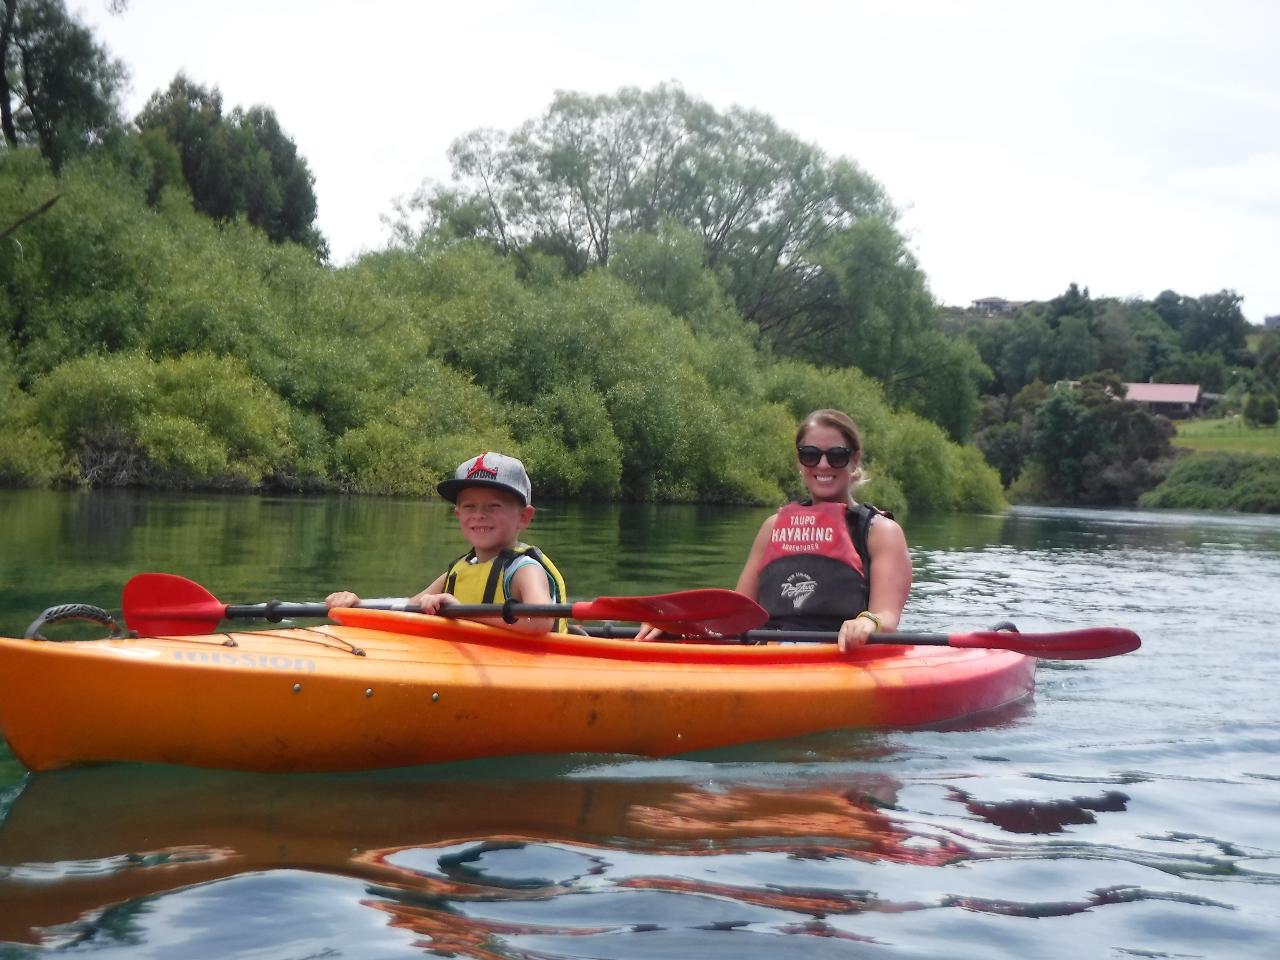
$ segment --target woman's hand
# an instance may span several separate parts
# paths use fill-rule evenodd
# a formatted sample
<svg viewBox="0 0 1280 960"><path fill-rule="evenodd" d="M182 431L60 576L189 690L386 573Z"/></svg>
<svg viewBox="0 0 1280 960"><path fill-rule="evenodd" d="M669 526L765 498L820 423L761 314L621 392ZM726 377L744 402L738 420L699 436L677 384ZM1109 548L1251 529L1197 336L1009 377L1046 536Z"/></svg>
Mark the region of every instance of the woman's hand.
<svg viewBox="0 0 1280 960"><path fill-rule="evenodd" d="M355 593L348 591L338 591L332 593L325 598L326 609L332 609L336 607L348 608L358 606L359 602L359 598Z"/></svg>
<svg viewBox="0 0 1280 960"><path fill-rule="evenodd" d="M410 598L411 602L418 604L422 614L435 614L443 605L459 603L457 598L450 593L429 593L429 588Z"/></svg>
<svg viewBox="0 0 1280 960"><path fill-rule="evenodd" d="M837 643L840 652L844 653L851 649L865 645L871 635L876 629L876 625L870 618L860 616L843 622L839 631Z"/></svg>
<svg viewBox="0 0 1280 960"><path fill-rule="evenodd" d="M633 639L637 640L650 641L658 640L665 634L661 627L646 623L642 623L639 629Z"/></svg>

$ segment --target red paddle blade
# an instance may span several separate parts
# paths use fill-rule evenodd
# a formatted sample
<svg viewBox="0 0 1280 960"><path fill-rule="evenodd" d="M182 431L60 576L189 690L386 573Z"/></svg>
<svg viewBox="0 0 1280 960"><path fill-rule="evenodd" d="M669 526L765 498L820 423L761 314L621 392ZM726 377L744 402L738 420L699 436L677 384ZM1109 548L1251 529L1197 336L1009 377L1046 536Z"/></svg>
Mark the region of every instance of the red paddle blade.
<svg viewBox="0 0 1280 960"><path fill-rule="evenodd" d="M134 576L124 586L122 598L123 616L128 627L139 634L152 636L208 634L216 630L227 608L199 584L179 576L162 573L143 573Z"/></svg>
<svg viewBox="0 0 1280 960"><path fill-rule="evenodd" d="M659 623L687 636L714 638L735 636L763 625L769 618L768 613L753 600L734 591L717 588L707 588L647 597L603 597L573 604L573 619L619 620Z"/></svg>
<svg viewBox="0 0 1280 960"><path fill-rule="evenodd" d="M1052 659L1092 659L1120 655L1134 651L1142 645L1140 639L1134 631L1116 627L1097 627L1050 633L1025 634L992 631L949 635L948 644L953 647L1006 649L1031 656Z"/></svg>

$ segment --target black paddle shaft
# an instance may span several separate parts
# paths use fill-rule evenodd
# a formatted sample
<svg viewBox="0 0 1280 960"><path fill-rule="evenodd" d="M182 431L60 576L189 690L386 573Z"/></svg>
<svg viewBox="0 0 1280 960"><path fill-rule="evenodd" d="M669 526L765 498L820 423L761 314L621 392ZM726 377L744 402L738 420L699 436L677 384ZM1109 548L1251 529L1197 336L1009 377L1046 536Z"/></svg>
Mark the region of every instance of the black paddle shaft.
<svg viewBox="0 0 1280 960"><path fill-rule="evenodd" d="M514 624L522 617L568 617L573 615L573 604L523 604L509 600L502 604L448 604L441 607L435 615L453 618L475 618L500 616L507 623ZM262 619L275 623L294 618L320 618L328 616L328 607L322 603L272 600L264 603L226 606L224 616L228 619ZM361 602L358 606L362 609L371 609L421 613L418 604L407 601Z"/></svg>

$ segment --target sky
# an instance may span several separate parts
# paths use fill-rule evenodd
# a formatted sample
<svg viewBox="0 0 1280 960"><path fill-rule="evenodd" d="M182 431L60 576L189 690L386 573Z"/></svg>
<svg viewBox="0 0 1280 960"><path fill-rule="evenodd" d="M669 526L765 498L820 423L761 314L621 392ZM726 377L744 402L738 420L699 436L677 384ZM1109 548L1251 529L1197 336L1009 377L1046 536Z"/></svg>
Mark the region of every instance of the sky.
<svg viewBox="0 0 1280 960"><path fill-rule="evenodd" d="M938 301L956 306L991 295L1016 300L1051 299L1074 282L1098 296L1153 298L1166 288L1191 296L1233 289L1252 323L1280 312L1280 4L1267 0L842 0L688 0L438 3L431 0L219 0L132 0L120 16L107 13L105 0L67 0L67 5L130 70L129 117L179 72L222 93L224 107L269 105L315 175L319 225L338 264L389 242L383 218L425 181L448 182L450 142L477 127L509 131L545 111L557 89L599 95L671 81L722 111L734 105L764 112L801 139L856 162L882 185L902 214L900 223Z"/></svg>

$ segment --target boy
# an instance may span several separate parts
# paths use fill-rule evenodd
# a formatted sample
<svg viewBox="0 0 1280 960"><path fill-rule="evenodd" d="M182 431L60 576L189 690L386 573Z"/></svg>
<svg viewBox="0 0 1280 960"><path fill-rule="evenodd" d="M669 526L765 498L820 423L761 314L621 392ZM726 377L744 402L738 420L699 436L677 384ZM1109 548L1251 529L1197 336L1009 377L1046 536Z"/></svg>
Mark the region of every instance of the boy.
<svg viewBox="0 0 1280 960"><path fill-rule="evenodd" d="M494 452L486 452L459 465L452 478L437 485L438 494L453 502L462 534L473 549L450 565L444 574L411 598L425 614L434 614L447 603L501 603L508 599L527 604L565 603L566 589L556 566L536 548L520 542L518 534L529 526L534 514L529 476L520 460ZM515 624L506 624L499 616L480 621L533 633L565 629L564 621L549 617L520 618ZM356 606L360 600L353 592L339 591L326 598L328 608Z"/></svg>

